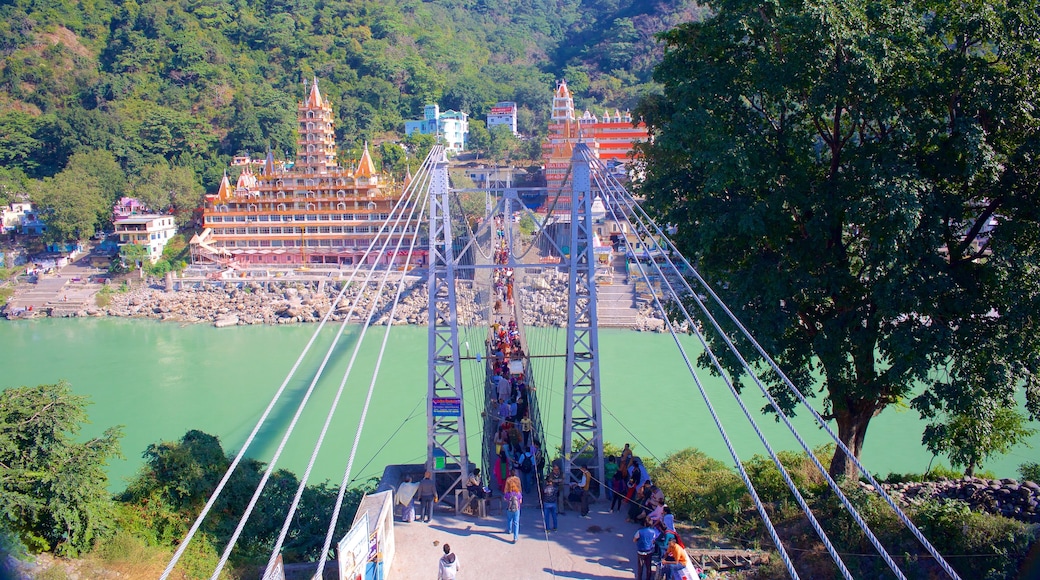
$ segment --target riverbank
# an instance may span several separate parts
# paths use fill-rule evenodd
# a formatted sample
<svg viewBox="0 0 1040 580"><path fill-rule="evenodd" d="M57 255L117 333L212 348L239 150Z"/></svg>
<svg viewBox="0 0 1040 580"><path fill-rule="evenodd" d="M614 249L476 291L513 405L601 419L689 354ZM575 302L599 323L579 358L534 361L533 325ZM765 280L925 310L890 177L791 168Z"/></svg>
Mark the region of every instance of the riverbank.
<svg viewBox="0 0 1040 580"><path fill-rule="evenodd" d="M180 289L172 290L156 285L78 285L74 300L45 302L34 309L19 308L17 299L3 313L8 319L41 316L64 317L102 317L141 318L190 324L212 324L219 327L242 325L271 325L319 322L336 305L329 319L338 322L349 316L351 322L363 322L371 314L374 325L403 324L426 325L429 318L426 279L418 276L405 276L405 287L392 317L390 312L397 291L396 284L388 284L381 289L377 283L351 283L341 301L335 303L344 283L337 280L212 280L178 284ZM565 327L567 322L567 275L553 270L531 277L517 289L525 325L536 327ZM486 322L489 306L470 282L459 282L457 286L457 314L459 325L470 326ZM664 322L648 307L643 307L629 328L642 331L661 331ZM15 293L26 297L36 290L31 284L24 284ZM68 290L56 289L55 293L67 297Z"/></svg>

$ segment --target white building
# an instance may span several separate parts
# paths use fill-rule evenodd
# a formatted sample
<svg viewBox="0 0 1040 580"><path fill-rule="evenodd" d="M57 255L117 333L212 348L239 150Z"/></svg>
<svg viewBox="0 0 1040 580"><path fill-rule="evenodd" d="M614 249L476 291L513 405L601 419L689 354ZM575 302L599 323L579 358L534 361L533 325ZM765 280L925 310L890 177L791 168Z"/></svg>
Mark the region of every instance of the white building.
<svg viewBox="0 0 1040 580"><path fill-rule="evenodd" d="M486 124L489 132L496 126L505 126L509 128L513 135L518 135L517 126L517 104L514 102L498 102L490 110L486 118Z"/></svg>
<svg viewBox="0 0 1040 580"><path fill-rule="evenodd" d="M44 224L40 219L31 202L13 202L9 206L2 208L2 233L41 234L45 228Z"/></svg>
<svg viewBox="0 0 1040 580"><path fill-rule="evenodd" d="M164 247L176 233L176 227L173 216L165 215L138 215L114 221L115 233L119 238L120 246L130 243L148 246L148 253L150 261L154 264L161 257Z"/></svg>
<svg viewBox="0 0 1040 580"><path fill-rule="evenodd" d="M457 153L464 151L468 141L468 114L451 110L440 112L438 104L429 104L424 107L424 118L420 120L405 121L405 134L410 135L415 133L435 135L447 150Z"/></svg>

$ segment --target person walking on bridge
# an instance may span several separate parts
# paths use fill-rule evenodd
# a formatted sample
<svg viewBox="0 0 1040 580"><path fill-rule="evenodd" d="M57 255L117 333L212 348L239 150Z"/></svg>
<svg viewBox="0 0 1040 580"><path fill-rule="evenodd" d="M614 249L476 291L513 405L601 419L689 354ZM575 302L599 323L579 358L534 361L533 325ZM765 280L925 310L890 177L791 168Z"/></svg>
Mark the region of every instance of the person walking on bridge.
<svg viewBox="0 0 1040 580"><path fill-rule="evenodd" d="M503 498L506 506L507 526L506 534L512 533L512 543L516 543L518 539L519 529L520 509L523 502L523 497L521 489L521 483L519 477L513 475L506 480Z"/></svg>

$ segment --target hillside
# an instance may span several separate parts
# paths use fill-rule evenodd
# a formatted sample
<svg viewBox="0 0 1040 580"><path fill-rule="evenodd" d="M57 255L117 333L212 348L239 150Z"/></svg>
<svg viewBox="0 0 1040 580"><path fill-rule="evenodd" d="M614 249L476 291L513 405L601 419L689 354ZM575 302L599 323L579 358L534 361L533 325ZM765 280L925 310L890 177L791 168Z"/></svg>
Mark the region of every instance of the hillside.
<svg viewBox="0 0 1040 580"><path fill-rule="evenodd" d="M337 109L337 136L346 158L356 157L363 143L399 137L405 119L419 117L425 102L467 112L479 120L497 100L516 100L520 107L520 130L532 136L544 132L554 80L565 76L585 108L601 104L631 108L640 94L653 90L649 75L660 54L654 35L679 22L700 16L701 10L692 0L639 1L635 0L235 0L125 0L17 0L0 6L0 196L32 189L22 176L35 179L57 175L76 152L109 151L128 178L127 193L147 167L188 168L202 186L212 190L232 154L267 150L291 155L295 147L295 105L306 81L316 76Z"/></svg>

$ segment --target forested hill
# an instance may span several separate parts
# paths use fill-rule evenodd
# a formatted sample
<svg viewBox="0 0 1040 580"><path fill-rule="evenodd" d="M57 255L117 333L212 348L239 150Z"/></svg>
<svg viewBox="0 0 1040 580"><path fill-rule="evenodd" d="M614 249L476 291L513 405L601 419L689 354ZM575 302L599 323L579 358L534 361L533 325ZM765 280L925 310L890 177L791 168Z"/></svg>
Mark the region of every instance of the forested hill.
<svg viewBox="0 0 1040 580"><path fill-rule="evenodd" d="M405 119L420 117L423 105L432 101L482 119L490 105L501 99L519 102L521 130L527 134L543 133L555 78L566 78L580 98L579 107L632 107L640 94L650 89L650 71L661 55L653 34L699 16L703 9L688 0L15 0L0 7L0 174L7 197L20 187L15 177L41 178L57 175L75 153L110 152L127 176L129 189L146 168L190 169L198 182L211 190L234 153L271 149L291 155L295 148L295 101L303 96L303 83L314 76L335 105L343 158L355 157L364 140L382 141L402 132Z"/></svg>

